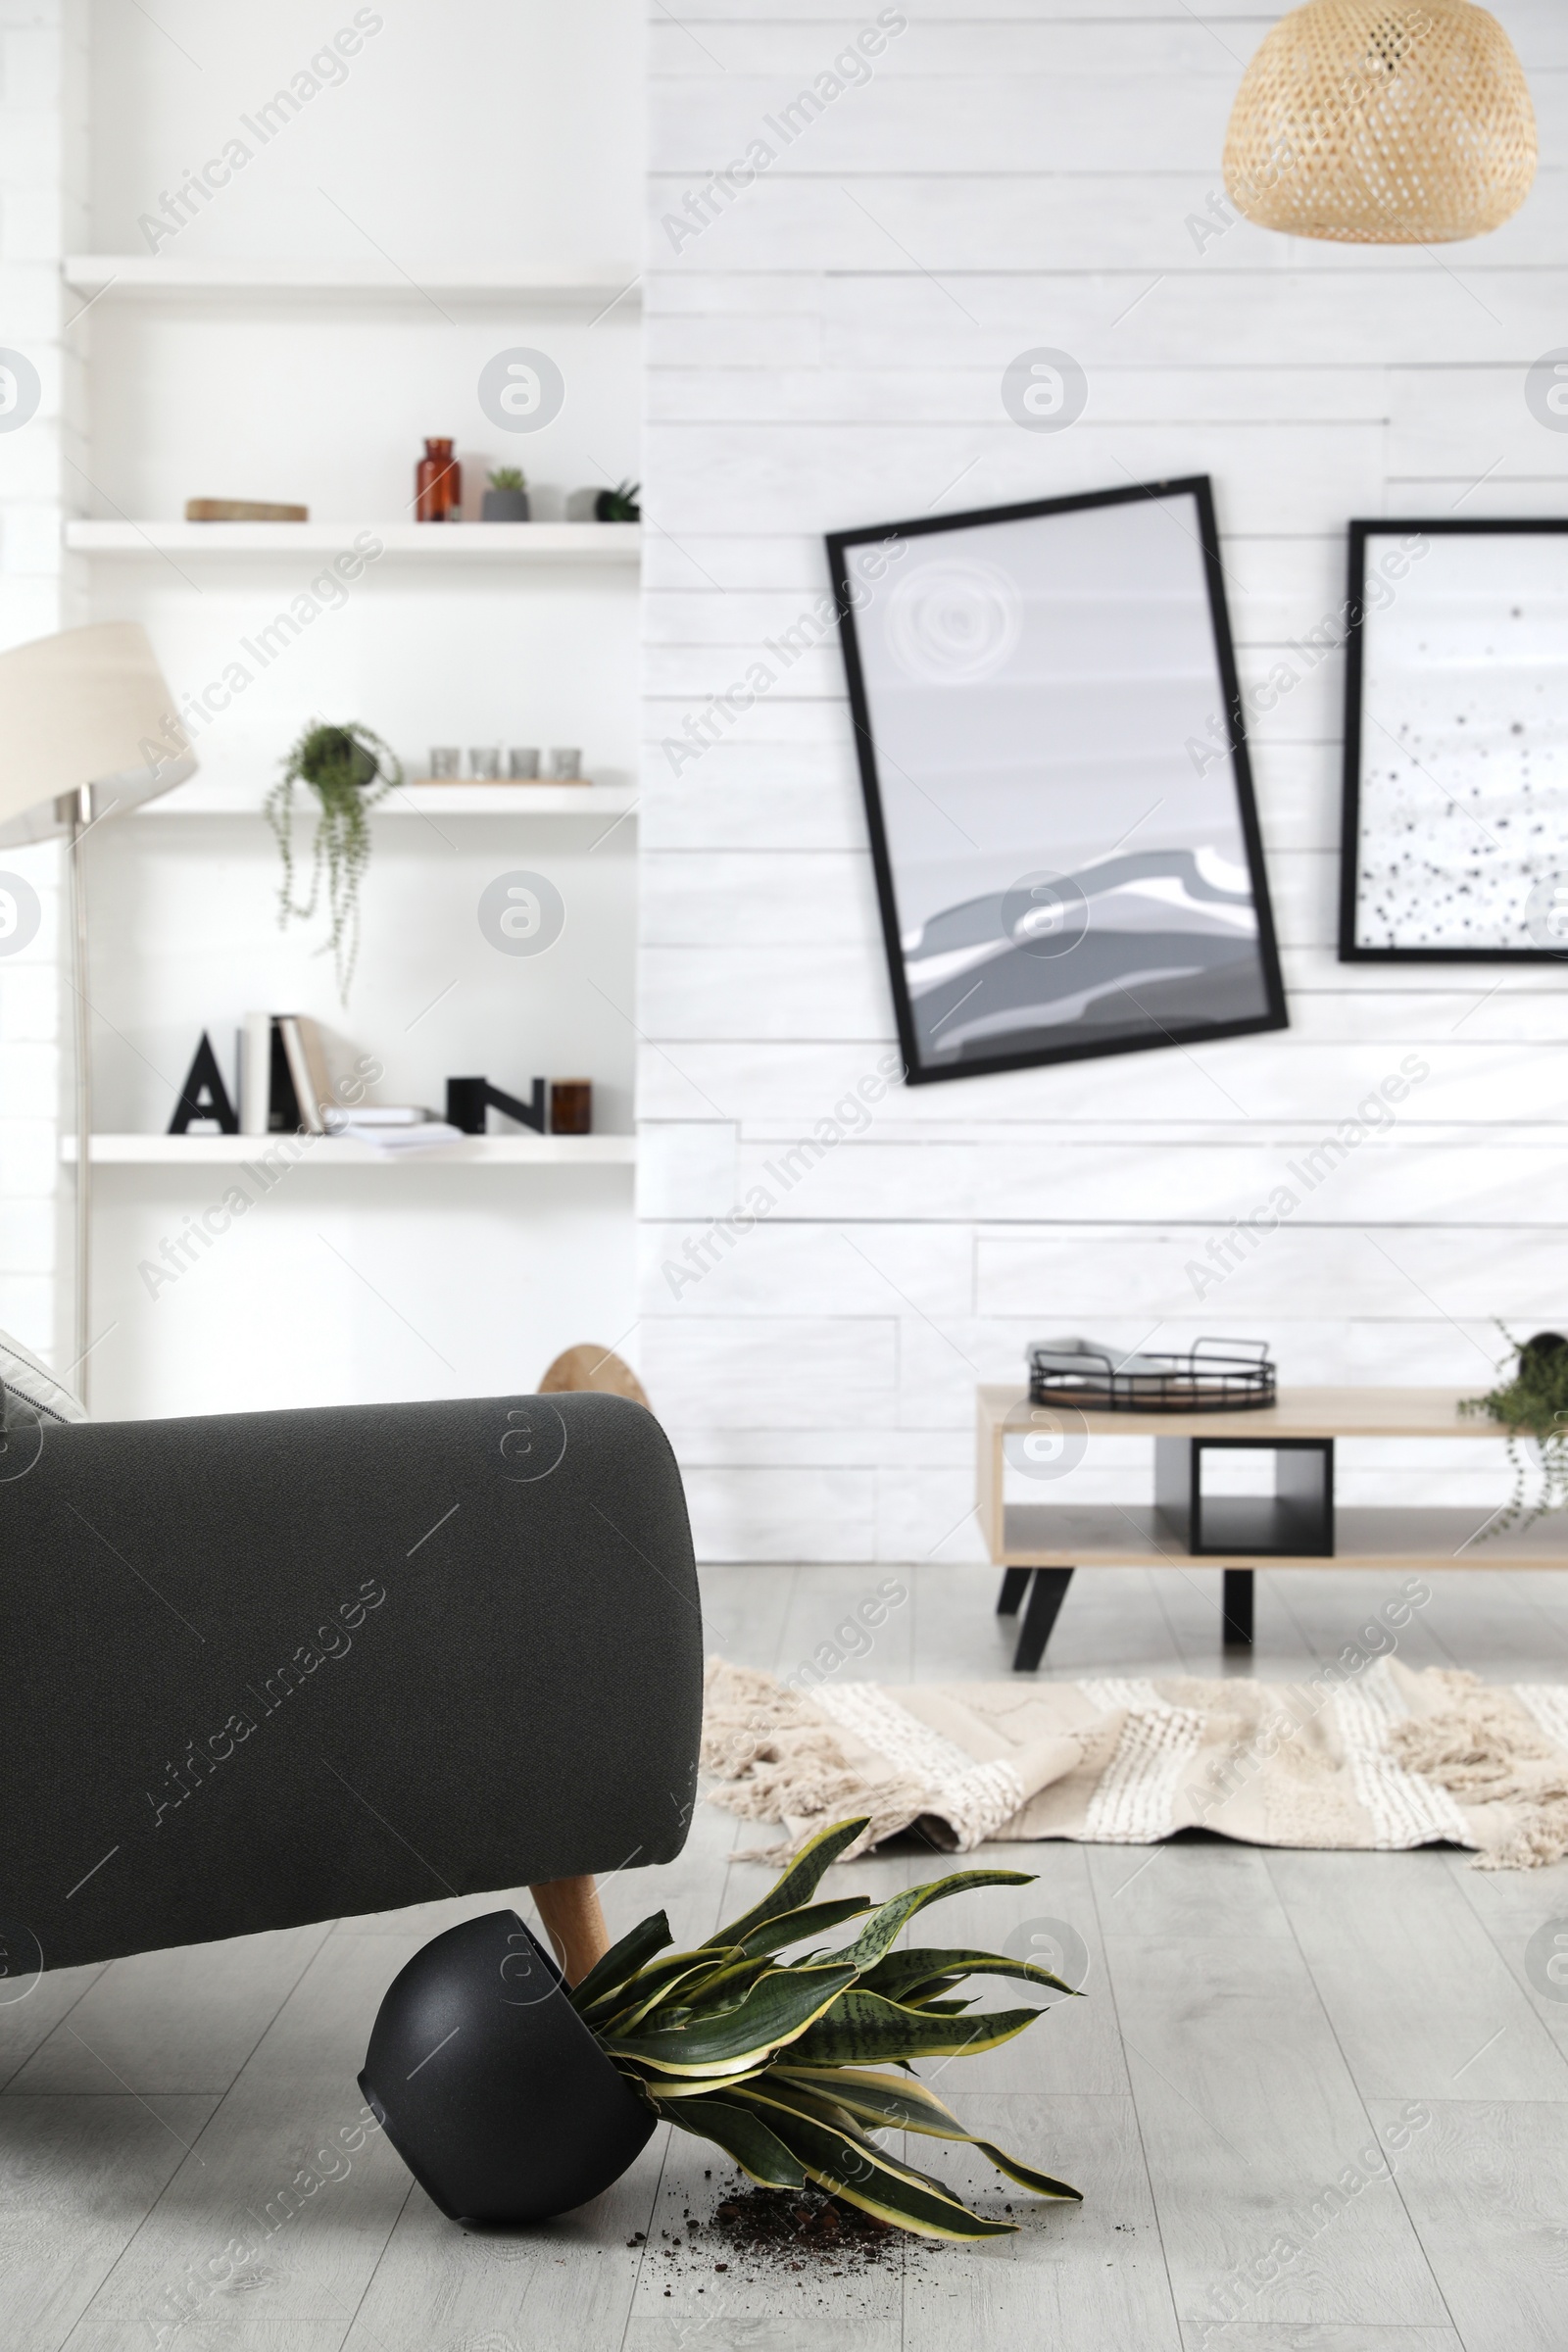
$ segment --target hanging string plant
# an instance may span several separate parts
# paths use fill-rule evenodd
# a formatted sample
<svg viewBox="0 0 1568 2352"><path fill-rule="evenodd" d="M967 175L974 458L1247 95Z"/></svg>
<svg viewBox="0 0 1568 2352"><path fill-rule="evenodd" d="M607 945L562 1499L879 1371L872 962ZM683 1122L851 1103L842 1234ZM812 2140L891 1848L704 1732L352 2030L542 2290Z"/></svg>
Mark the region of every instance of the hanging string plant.
<svg viewBox="0 0 1568 2352"><path fill-rule="evenodd" d="M263 809L277 841L284 872L279 894L279 924L315 918L324 879L330 930L321 952L332 954L341 999L346 1005L360 945L360 890L372 852L368 812L403 778L402 766L382 739L357 721L344 724L316 723L308 727L287 755L279 779L268 795ZM317 800L317 821L309 899L302 906L295 901L294 787L306 785Z"/></svg>
<svg viewBox="0 0 1568 2352"><path fill-rule="evenodd" d="M1468 1416L1486 1415L1506 1428L1508 1460L1514 1476L1514 1490L1502 1512L1482 1532L1490 1538L1520 1524L1527 1528L1547 1514L1568 1507L1568 1341L1555 1332L1543 1332L1520 1344L1498 1323L1515 1353L1511 1376L1482 1396L1462 1401L1459 1411ZM1530 1466L1520 1442L1534 1439L1540 1459L1537 1496L1527 1510L1526 1492Z"/></svg>

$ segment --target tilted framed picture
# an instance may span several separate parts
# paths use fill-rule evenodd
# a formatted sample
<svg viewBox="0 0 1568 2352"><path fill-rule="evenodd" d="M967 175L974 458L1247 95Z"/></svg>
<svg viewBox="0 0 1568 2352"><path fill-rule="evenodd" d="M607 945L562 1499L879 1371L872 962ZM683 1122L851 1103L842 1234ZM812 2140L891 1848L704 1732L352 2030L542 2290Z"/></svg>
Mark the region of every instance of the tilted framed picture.
<svg viewBox="0 0 1568 2352"><path fill-rule="evenodd" d="M831 534L828 544L899 1036L910 1084L1207 1041L1286 1026L1286 1012L1247 752L1209 481L1200 476Z"/></svg>
<svg viewBox="0 0 1568 2352"><path fill-rule="evenodd" d="M1460 520L1355 521L1350 524L1340 938L1340 960L1496 961L1559 959L1568 955L1568 519Z"/></svg>

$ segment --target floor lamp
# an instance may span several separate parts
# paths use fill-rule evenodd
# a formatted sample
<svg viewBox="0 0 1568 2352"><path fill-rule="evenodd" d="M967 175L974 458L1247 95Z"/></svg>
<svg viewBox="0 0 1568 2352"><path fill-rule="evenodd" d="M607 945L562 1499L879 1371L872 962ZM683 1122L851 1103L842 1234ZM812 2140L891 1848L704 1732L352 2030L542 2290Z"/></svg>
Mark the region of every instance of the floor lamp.
<svg viewBox="0 0 1568 2352"><path fill-rule="evenodd" d="M75 1132L74 1360L67 1379L85 1399L88 1379L91 1172L91 1070L85 841L95 825L162 794L195 773L195 757L174 747L184 739L174 704L142 627L132 623L108 623L63 632L0 654L0 851L56 838L70 839Z"/></svg>

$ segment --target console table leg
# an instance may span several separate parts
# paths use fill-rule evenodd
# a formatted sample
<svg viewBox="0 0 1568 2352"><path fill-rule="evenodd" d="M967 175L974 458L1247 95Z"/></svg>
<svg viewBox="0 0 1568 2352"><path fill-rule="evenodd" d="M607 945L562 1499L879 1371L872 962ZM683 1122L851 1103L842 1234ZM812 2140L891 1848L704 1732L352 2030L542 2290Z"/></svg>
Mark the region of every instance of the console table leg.
<svg viewBox="0 0 1568 2352"><path fill-rule="evenodd" d="M1005 1569L997 1606L997 1614L1004 1616L1016 1615L1033 1571L1026 1568L1009 1567Z"/></svg>
<svg viewBox="0 0 1568 2352"><path fill-rule="evenodd" d="M1013 1672L1033 1672L1038 1668L1074 1571L1068 1567L1036 1569L1013 1661Z"/></svg>
<svg viewBox="0 0 1568 2352"><path fill-rule="evenodd" d="M1226 1647L1250 1647L1253 1642L1254 1571L1245 1569L1226 1569L1223 1573L1223 1642Z"/></svg>

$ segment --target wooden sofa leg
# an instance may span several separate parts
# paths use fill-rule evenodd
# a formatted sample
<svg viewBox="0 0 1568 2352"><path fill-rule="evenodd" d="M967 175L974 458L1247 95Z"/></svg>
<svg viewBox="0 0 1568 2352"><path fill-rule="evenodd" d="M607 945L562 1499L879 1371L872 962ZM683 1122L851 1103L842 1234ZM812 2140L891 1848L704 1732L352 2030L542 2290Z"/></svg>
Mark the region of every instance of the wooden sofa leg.
<svg viewBox="0 0 1568 2352"><path fill-rule="evenodd" d="M568 1986L576 1986L612 1945L593 1876L589 1875L533 1885L530 1890Z"/></svg>

